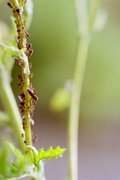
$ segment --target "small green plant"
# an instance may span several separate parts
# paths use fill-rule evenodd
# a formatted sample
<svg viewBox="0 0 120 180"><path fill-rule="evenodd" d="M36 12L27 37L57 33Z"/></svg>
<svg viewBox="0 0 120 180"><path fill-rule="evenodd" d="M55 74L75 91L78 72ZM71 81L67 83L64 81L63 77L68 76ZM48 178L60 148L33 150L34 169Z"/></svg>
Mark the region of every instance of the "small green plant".
<svg viewBox="0 0 120 180"><path fill-rule="evenodd" d="M0 31L0 37L1 35L0 44L0 96L4 106L6 112L0 112L0 121L1 125L5 125L11 127L18 143L17 149L14 142L9 141L5 141L0 151L0 168L0 179L17 179L25 177L29 177L35 179L45 180L44 167L45 161L50 159L55 158L62 156L65 150L60 148L59 146L54 149L51 147L45 151L42 147L38 150L33 146L32 139L31 125L35 123L32 118L34 113L34 107L38 99L37 95L34 88L32 86L32 81L31 65L29 62L28 58L32 56L33 51L32 46L27 40L30 35L28 32L31 23L33 10L33 5L32 0L9 0L7 3L12 12L12 21L13 27L9 35L9 39L5 40L2 36L2 31ZM18 76L18 84L20 92L19 97L19 109L16 103L15 98L11 86L11 73L15 62L20 69L20 73Z"/></svg>

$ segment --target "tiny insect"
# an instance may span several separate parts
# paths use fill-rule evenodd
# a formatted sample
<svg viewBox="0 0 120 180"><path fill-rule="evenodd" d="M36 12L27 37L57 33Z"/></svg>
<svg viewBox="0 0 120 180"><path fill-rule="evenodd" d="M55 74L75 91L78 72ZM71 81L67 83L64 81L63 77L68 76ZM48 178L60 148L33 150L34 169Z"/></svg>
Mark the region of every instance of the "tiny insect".
<svg viewBox="0 0 120 180"><path fill-rule="evenodd" d="M18 14L19 16L20 14L20 9L16 9L16 11Z"/></svg>
<svg viewBox="0 0 120 180"><path fill-rule="evenodd" d="M35 135L32 140L33 140L33 143L36 143L38 139L37 135L36 137Z"/></svg>
<svg viewBox="0 0 120 180"><path fill-rule="evenodd" d="M25 100L23 99L25 99L25 94L23 93L20 94L21 99Z"/></svg>
<svg viewBox="0 0 120 180"><path fill-rule="evenodd" d="M27 90L28 92L35 101L38 101L38 97L37 96L33 90L33 89L30 88Z"/></svg>
<svg viewBox="0 0 120 180"><path fill-rule="evenodd" d="M30 33L28 32L26 32L26 36L29 37L30 37Z"/></svg>
<svg viewBox="0 0 120 180"><path fill-rule="evenodd" d="M26 44L27 50L28 50L32 48L32 44L28 43Z"/></svg>
<svg viewBox="0 0 120 180"><path fill-rule="evenodd" d="M12 6L11 2L8 2L7 4L11 9L12 7Z"/></svg>

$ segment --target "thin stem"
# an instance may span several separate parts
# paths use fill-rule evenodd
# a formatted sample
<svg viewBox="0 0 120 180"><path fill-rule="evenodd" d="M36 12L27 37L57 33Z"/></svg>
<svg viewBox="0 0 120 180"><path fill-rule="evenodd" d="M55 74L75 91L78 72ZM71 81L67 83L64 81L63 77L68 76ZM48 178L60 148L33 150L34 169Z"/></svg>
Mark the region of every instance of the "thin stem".
<svg viewBox="0 0 120 180"><path fill-rule="evenodd" d="M101 0L90 0L89 9L88 6L88 2L87 0L83 0L79 1L75 0L77 1L72 1L74 2L74 6L76 10L76 17L78 24L78 26L79 34L81 38L78 45L78 49L76 66L75 73L73 81L73 86L72 90L70 106L69 123L68 131L69 145L69 180L78 180L78 137L79 125L80 107L82 88L84 78L86 63L89 46L95 23L98 14L101 6Z"/></svg>
<svg viewBox="0 0 120 180"><path fill-rule="evenodd" d="M72 93L71 98L70 108L69 127L68 131L69 143L69 180L78 180L78 137L79 123L80 105L81 95L82 91L82 87L84 78L86 63L89 46L89 39L81 38L79 42L78 50L76 68L73 83Z"/></svg>
<svg viewBox="0 0 120 180"><path fill-rule="evenodd" d="M32 56L32 52L33 52L31 48L32 46L31 44L27 43L27 34L25 20L24 13L24 9L26 2L25 0L9 0L8 4L11 9L12 9L14 18L15 18L15 21L17 33L17 46L19 50L22 50L22 57L18 56L17 57L16 61L18 65L19 65L21 69L21 74L17 77L19 77L19 83L18 83L20 90L20 109L22 116L23 123L23 127L25 132L25 144L28 145L32 145L32 140L31 123L31 119L33 115L33 105L34 99L37 100L37 97L32 86L31 79L30 68L28 60L28 57Z"/></svg>
<svg viewBox="0 0 120 180"><path fill-rule="evenodd" d="M0 75L0 92L1 98L3 102L4 106L9 117L10 121L9 123L10 123L14 133L15 133L16 137L17 140L20 147L24 152L26 148L26 147L24 143L24 138L23 140L24 132L22 125L21 117L18 109L17 106L13 93L12 89L11 88L10 83L7 76L5 72L5 69L2 69L2 64L0 64L1 70L2 71Z"/></svg>
<svg viewBox="0 0 120 180"><path fill-rule="evenodd" d="M9 123L9 119L8 115L3 112L0 111L0 125L8 125Z"/></svg>
<svg viewBox="0 0 120 180"><path fill-rule="evenodd" d="M98 15L102 2L101 4L101 0L91 0L90 5L90 6L89 10L90 8L89 13L89 25L88 29L89 27L89 32L91 32L93 30L95 22L97 18L97 14Z"/></svg>

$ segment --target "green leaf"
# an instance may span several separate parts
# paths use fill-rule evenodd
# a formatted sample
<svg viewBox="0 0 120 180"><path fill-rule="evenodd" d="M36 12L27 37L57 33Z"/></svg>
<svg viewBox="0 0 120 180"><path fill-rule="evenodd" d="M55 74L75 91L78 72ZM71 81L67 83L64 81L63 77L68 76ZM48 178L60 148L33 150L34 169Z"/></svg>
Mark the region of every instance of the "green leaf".
<svg viewBox="0 0 120 180"><path fill-rule="evenodd" d="M44 151L44 148L41 148L38 153L38 161L43 160L47 160L55 158L62 157L62 156L65 151L65 149L64 148L60 148L58 145L54 150L51 146L47 151Z"/></svg>
<svg viewBox="0 0 120 180"><path fill-rule="evenodd" d="M18 149L13 146L15 145L10 144L12 143L7 142L9 148L12 152L17 158L15 162L12 162L11 166L10 164L10 169L13 175L16 176L17 174L17 176L21 174L26 172L26 173L28 172L29 174L29 168L31 165L31 157L26 154L27 155L20 153L22 152Z"/></svg>
<svg viewBox="0 0 120 180"><path fill-rule="evenodd" d="M23 158L24 156L19 149L15 148L14 145L9 142L6 142L6 144L7 144L9 148L15 156L19 158Z"/></svg>

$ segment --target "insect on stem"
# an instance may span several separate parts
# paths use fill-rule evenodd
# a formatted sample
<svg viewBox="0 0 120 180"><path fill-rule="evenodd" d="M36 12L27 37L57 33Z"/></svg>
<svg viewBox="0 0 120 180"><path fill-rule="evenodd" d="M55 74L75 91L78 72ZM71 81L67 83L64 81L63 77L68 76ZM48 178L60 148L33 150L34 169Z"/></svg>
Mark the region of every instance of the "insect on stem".
<svg viewBox="0 0 120 180"><path fill-rule="evenodd" d="M28 58L32 56L33 53L32 44L28 43L27 41L27 37L31 36L30 35L28 31L26 30L26 26L24 18L24 8L26 1L27 0L9 0L7 4L11 9L12 10L15 21L14 21L16 26L17 36L16 40L18 49L23 51L22 55L21 57L17 57L15 58L15 62L18 66L20 68L21 72L18 76L18 84L20 91L20 95L18 96L19 100L19 108L22 116L23 124L23 128L25 132L25 139L24 143L27 145L32 145L32 141L31 124L35 124L31 120L34 113L34 105L38 99L38 98L35 91L32 86L31 80L32 76L30 70L31 70L31 66L29 63Z"/></svg>

